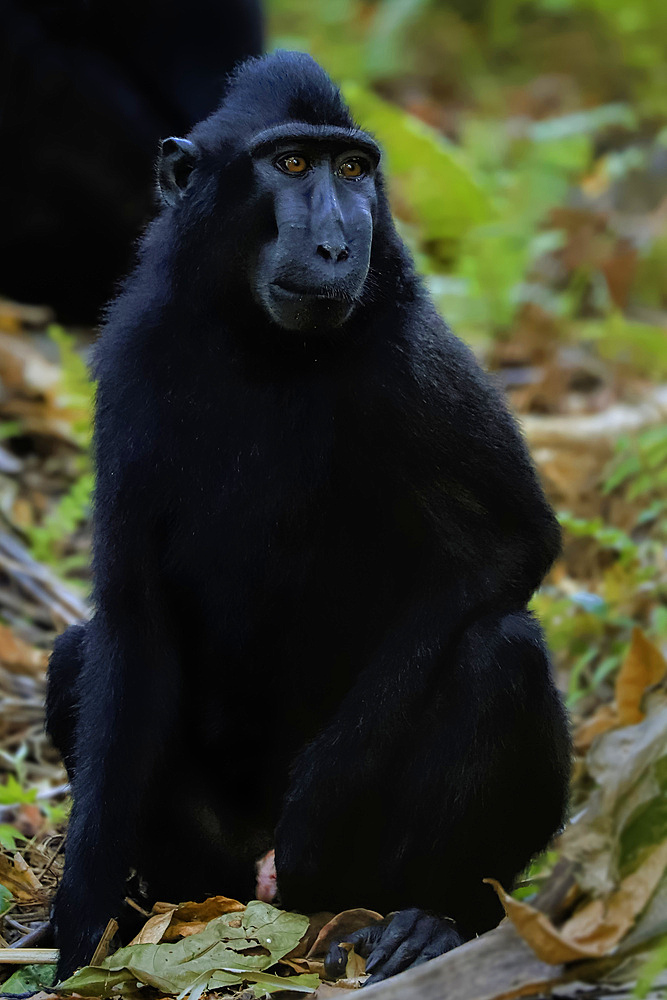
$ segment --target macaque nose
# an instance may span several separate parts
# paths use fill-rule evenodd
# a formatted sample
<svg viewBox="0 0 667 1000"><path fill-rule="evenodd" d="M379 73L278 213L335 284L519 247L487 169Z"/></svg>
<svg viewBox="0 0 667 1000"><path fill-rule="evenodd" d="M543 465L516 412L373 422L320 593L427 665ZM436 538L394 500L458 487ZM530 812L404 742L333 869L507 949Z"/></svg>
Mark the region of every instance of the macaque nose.
<svg viewBox="0 0 667 1000"><path fill-rule="evenodd" d="M349 256L349 248L344 244L339 244L333 245L327 242L323 242L317 248L317 253L326 260L331 260L337 263L347 260Z"/></svg>

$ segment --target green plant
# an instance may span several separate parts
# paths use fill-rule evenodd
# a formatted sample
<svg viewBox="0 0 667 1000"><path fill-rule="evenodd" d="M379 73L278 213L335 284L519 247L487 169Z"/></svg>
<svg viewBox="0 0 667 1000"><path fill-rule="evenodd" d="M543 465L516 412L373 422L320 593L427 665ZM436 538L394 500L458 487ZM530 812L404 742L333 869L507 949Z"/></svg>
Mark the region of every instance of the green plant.
<svg viewBox="0 0 667 1000"><path fill-rule="evenodd" d="M59 326L51 325L48 334L58 347L62 375L57 395L57 403L71 415L71 431L80 448L76 463L77 475L70 488L39 524L30 526L25 529L32 553L37 560L53 565L63 576L86 565L89 556L83 555L63 557L63 545L74 531L88 518L94 482L90 459L94 386L89 377L85 362L77 351L75 338Z"/></svg>

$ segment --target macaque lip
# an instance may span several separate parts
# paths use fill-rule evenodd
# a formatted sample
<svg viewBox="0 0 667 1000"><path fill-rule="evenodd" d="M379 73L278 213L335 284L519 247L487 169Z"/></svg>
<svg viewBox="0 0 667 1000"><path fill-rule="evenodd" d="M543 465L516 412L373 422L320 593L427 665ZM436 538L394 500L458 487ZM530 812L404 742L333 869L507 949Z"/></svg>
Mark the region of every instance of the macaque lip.
<svg viewBox="0 0 667 1000"><path fill-rule="evenodd" d="M320 286L300 287L286 280L282 280L272 282L271 287L281 295L291 300L314 299L342 302L348 301L348 297L342 290L334 288L330 286Z"/></svg>

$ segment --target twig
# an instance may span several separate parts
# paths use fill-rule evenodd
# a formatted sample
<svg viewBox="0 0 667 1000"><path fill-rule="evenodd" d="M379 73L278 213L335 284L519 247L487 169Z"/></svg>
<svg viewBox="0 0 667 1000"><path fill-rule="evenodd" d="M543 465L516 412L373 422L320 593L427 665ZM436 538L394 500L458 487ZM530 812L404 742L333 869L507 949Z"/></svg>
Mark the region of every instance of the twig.
<svg viewBox="0 0 667 1000"><path fill-rule="evenodd" d="M91 966L99 965L106 957L108 953L110 944L114 936L118 930L118 924L115 919L111 918L108 922L92 957L90 961Z"/></svg>
<svg viewBox="0 0 667 1000"><path fill-rule="evenodd" d="M68 625L89 618L90 608L68 589L45 567L32 558L26 549L8 533L2 532L0 536L0 564L12 579L37 602Z"/></svg>
<svg viewBox="0 0 667 1000"><path fill-rule="evenodd" d="M50 921L46 921L37 925L20 939L9 946L12 949L32 949L45 939L51 928Z"/></svg>
<svg viewBox="0 0 667 1000"><path fill-rule="evenodd" d="M31 928L7 916L4 916L4 922L8 925L14 929L19 931L23 934L30 933Z"/></svg>

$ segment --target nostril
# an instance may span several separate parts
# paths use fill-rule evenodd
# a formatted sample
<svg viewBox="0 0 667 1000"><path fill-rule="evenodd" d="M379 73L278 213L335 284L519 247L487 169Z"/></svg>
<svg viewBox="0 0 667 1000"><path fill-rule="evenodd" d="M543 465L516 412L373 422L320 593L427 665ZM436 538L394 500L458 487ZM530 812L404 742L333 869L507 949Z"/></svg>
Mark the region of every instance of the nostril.
<svg viewBox="0 0 667 1000"><path fill-rule="evenodd" d="M349 259L349 249L345 244L335 245L325 242L317 246L317 253L326 260L333 260L336 262L341 262Z"/></svg>

